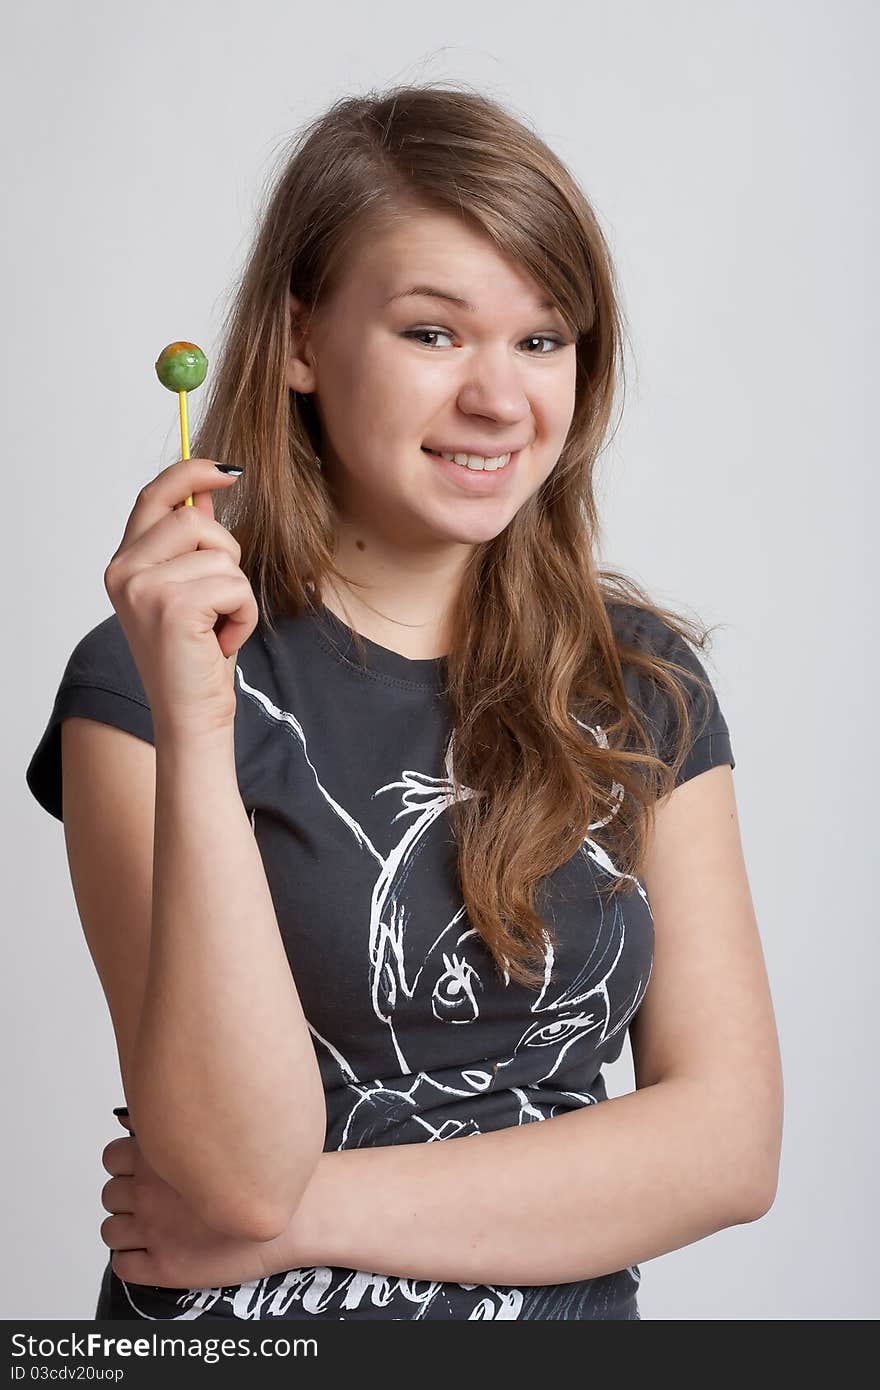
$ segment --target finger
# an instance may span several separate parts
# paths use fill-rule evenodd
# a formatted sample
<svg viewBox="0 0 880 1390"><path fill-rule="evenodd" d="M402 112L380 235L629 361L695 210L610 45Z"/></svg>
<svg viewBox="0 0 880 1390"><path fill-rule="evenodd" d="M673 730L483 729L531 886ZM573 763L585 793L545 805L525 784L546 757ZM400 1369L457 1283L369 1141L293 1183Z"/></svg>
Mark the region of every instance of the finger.
<svg viewBox="0 0 880 1390"><path fill-rule="evenodd" d="M240 545L229 531L212 517L207 516L198 508L181 508L164 512L146 531L131 538L112 558L107 568L107 578L125 580L128 574L196 551L226 551L237 565L241 555Z"/></svg>
<svg viewBox="0 0 880 1390"><path fill-rule="evenodd" d="M141 536L163 517L185 503L187 496L193 496L193 508L184 507L185 512L194 510L213 518L213 506L212 491L234 486L238 479L217 469L215 461L202 458L179 460L160 472L141 489L128 519L120 546L120 550ZM199 503L196 499L201 494L206 494Z"/></svg>
<svg viewBox="0 0 880 1390"><path fill-rule="evenodd" d="M114 1108L113 1112L123 1127L129 1130L130 1133L134 1133L131 1122L129 1111L127 1107L123 1106Z"/></svg>
<svg viewBox="0 0 880 1390"><path fill-rule="evenodd" d="M223 655L230 659L254 629L259 616L256 600L248 580L240 570L234 573L213 575L207 579L192 580L188 587L187 598L196 614L202 618L205 630L212 628L216 634Z"/></svg>
<svg viewBox="0 0 880 1390"><path fill-rule="evenodd" d="M112 1214L105 1218L100 1227L100 1235L103 1243L113 1250L146 1249L143 1232L139 1228L137 1220L132 1214Z"/></svg>
<svg viewBox="0 0 880 1390"><path fill-rule="evenodd" d="M110 1262L113 1271L119 1279L129 1283L138 1284L155 1284L155 1267L149 1252L142 1250L113 1251Z"/></svg>
<svg viewBox="0 0 880 1390"><path fill-rule="evenodd" d="M151 577L163 584L187 584L192 580L208 578L213 575L231 576L241 579L243 575L235 559L236 552L225 544L218 547L194 544L184 553L180 553L180 538L172 538L169 546L162 547L172 551L167 558L146 560L142 551L137 559L138 564L144 563L149 569ZM157 534L151 534L150 547L155 547L154 555L159 556L159 547L163 538ZM136 558L132 550L132 560ZM199 536L194 539L199 543Z"/></svg>
<svg viewBox="0 0 880 1390"><path fill-rule="evenodd" d="M214 514L213 491L237 483L239 475L231 474L218 468L216 460L198 458L177 461L162 471L144 487L139 495L139 499L147 493L151 501L155 496L160 503L169 498L167 505L173 509L186 506L186 497L191 497L193 506L187 510L195 509L212 518Z"/></svg>
<svg viewBox="0 0 880 1390"><path fill-rule="evenodd" d="M213 494L209 491L200 491L192 494L193 509L197 510L208 517L213 520L215 515L214 511ZM174 511L186 506L185 502L181 502L175 505ZM230 476L228 475L218 475L221 476Z"/></svg>
<svg viewBox="0 0 880 1390"><path fill-rule="evenodd" d="M133 1176L135 1154L137 1145L135 1137L125 1138L120 1137L107 1144L102 1153L102 1165L107 1172L114 1176Z"/></svg>
<svg viewBox="0 0 880 1390"><path fill-rule="evenodd" d="M101 1194L101 1203L106 1211L116 1214L135 1214L135 1200L134 1177L126 1176L113 1176L104 1184Z"/></svg>

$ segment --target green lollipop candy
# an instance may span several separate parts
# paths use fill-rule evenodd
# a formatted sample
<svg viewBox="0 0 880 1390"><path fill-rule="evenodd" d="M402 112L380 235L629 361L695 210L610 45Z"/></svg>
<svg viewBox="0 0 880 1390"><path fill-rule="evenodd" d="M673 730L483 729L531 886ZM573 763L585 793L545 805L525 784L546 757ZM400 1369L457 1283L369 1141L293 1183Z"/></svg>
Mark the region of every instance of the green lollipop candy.
<svg viewBox="0 0 880 1390"><path fill-rule="evenodd" d="M164 348L155 363L155 369L160 383L168 389L178 393L179 401L182 454L183 459L190 459L190 449L187 404L187 393L197 388L204 382L207 371L208 361L203 351L195 343L184 341L175 341ZM184 505L193 506L192 496L185 499Z"/></svg>
<svg viewBox="0 0 880 1390"><path fill-rule="evenodd" d="M155 364L155 368L160 381L167 389L178 392L188 392L197 388L204 382L207 371L208 361L203 351L195 343L178 341L165 346Z"/></svg>

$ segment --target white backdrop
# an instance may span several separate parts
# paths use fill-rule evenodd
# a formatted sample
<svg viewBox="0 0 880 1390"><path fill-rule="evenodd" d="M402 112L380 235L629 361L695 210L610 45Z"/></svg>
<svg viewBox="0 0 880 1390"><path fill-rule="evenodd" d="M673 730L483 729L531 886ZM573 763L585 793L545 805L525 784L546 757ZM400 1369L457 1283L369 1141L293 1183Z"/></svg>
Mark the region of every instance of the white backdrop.
<svg viewBox="0 0 880 1390"><path fill-rule="evenodd" d="M786 1122L779 1195L768 1216L642 1265L643 1319L865 1319L877 1317L876 925L868 865L876 860L877 740L869 723L878 682L875 576L868 573L868 532L878 514L876 437L878 285L876 5L808 0L543 2L304 6L278 0L33 3L9 9L0 93L6 210L3 267L6 496L2 625L8 698L3 733L3 871L7 949L3 977L5 1097L3 1315L8 1318L92 1318L107 1251L100 1238L103 1145L122 1133L110 1111L123 1100L110 1019L76 914L61 828L28 794L23 771L46 723L65 661L77 640L111 611L101 578L141 484L180 454L176 406L152 370L158 349L176 337L198 341L211 357L230 287L246 252L263 187L294 130L340 95L404 81L463 77L520 112L571 166L597 210L617 264L630 334L624 419L600 466L605 562L630 572L660 601L721 624L707 666L731 728L743 841L773 992L785 1068ZM633 1089L629 1048L607 1075L610 1095Z"/></svg>

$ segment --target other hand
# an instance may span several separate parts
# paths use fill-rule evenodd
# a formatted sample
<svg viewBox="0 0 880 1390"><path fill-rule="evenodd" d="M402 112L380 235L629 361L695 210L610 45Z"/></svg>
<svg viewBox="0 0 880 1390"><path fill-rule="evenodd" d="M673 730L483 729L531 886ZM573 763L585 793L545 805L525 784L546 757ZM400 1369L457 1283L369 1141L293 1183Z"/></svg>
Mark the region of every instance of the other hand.
<svg viewBox="0 0 880 1390"><path fill-rule="evenodd" d="M107 1143L101 1156L104 1169L112 1175L101 1191L102 1206L110 1213L99 1228L102 1240L113 1252L110 1265L119 1278L133 1283L174 1288L214 1288L246 1282L286 1269L277 1241L259 1242L231 1237L208 1226L187 1201L152 1169L143 1156L127 1115L117 1117L130 1134Z"/></svg>

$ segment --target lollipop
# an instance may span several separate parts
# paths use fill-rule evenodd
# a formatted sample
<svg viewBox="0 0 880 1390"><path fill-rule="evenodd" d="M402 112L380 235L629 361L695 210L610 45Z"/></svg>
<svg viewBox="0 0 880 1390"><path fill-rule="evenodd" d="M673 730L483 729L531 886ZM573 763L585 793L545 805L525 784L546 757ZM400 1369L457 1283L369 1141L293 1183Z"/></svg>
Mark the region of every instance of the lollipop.
<svg viewBox="0 0 880 1390"><path fill-rule="evenodd" d="M187 400L187 393L199 387L205 380L208 362L204 353L196 344L185 341L175 341L163 349L155 363L155 369L160 382L168 389L178 393L179 402L182 454L183 459L190 459L190 451ZM185 498L184 505L193 506L192 496Z"/></svg>

